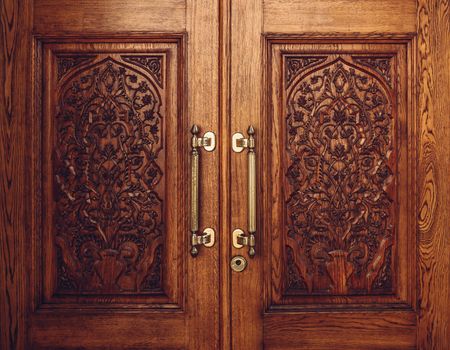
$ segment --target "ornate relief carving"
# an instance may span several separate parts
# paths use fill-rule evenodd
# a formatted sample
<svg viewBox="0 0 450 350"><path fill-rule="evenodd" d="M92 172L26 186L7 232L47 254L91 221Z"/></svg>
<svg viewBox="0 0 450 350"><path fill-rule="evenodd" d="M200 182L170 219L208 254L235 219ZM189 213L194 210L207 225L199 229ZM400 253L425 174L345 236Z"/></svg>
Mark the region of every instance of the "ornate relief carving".
<svg viewBox="0 0 450 350"><path fill-rule="evenodd" d="M391 87L391 57L360 57L354 56L353 59L356 62L373 69L383 77Z"/></svg>
<svg viewBox="0 0 450 350"><path fill-rule="evenodd" d="M286 82L288 86L294 79L303 69L312 67L321 63L326 60L326 56L314 56L310 57L304 56L305 57L293 56L287 56L285 60L285 68Z"/></svg>
<svg viewBox="0 0 450 350"><path fill-rule="evenodd" d="M393 149L394 123L392 115L392 99L390 91L386 91L376 78L356 69L342 59L337 59L300 79L291 89L287 89L286 152L286 251L287 293L337 295L379 293L392 293L392 250L394 239L394 195L395 191ZM286 76L285 87L290 82Z"/></svg>
<svg viewBox="0 0 450 350"><path fill-rule="evenodd" d="M140 66L151 74L158 84L161 88L163 83L162 70L162 60L163 56L153 55L150 56L146 55L142 55L124 56L124 55L120 57L125 61Z"/></svg>
<svg viewBox="0 0 450 350"><path fill-rule="evenodd" d="M135 292L151 293L162 291L161 261L162 257L164 208L162 199L164 195L163 118L161 114L161 97L151 78L109 57L79 72L60 88L55 125L55 142L53 159L54 193L54 235L57 248L57 284L56 289L58 293L93 293L97 294Z"/></svg>
<svg viewBox="0 0 450 350"><path fill-rule="evenodd" d="M59 80L70 70L84 63L87 63L95 59L96 55L85 55L81 56L77 55L79 56L57 56L56 60L57 62L57 72L58 80Z"/></svg>

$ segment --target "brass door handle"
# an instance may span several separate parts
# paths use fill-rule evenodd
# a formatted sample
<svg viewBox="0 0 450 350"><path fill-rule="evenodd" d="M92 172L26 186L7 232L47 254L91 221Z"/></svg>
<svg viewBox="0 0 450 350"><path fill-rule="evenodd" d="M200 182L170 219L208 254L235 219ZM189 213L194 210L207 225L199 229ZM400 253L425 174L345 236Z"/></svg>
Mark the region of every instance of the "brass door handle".
<svg viewBox="0 0 450 350"><path fill-rule="evenodd" d="M198 234L199 228L199 172L200 154L199 150L202 148L208 152L212 152L215 148L216 142L216 138L214 133L210 131L206 132L202 137L198 137L199 131L198 125L193 124L191 131L192 135L191 144L191 248L190 252L193 257L198 256L198 250L197 246L202 245L206 247L212 247L215 242L215 231L211 228L205 228L202 232L202 234Z"/></svg>
<svg viewBox="0 0 450 350"><path fill-rule="evenodd" d="M248 253L249 257L254 257L255 252L256 214L256 165L255 142L255 137L254 139L255 131L253 126L249 126L247 132L249 138L245 138L243 134L239 132L235 133L232 138L232 147L234 152L238 153L242 152L246 147L248 151L248 235L245 234L244 231L238 228L233 231L233 246L236 248L242 248L244 245L249 247Z"/></svg>

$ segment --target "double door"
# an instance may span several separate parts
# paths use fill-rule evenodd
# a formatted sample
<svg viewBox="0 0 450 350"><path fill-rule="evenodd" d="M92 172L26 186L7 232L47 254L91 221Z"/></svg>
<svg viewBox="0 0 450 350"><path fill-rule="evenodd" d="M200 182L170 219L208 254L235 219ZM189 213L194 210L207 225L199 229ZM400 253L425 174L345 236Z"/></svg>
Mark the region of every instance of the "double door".
<svg viewBox="0 0 450 350"><path fill-rule="evenodd" d="M415 1L239 1L106 1L84 2L37 0L33 4L32 113L30 124L30 238L27 340L30 349L415 349L420 342L417 311L419 270L417 230L417 50L417 5Z"/></svg>

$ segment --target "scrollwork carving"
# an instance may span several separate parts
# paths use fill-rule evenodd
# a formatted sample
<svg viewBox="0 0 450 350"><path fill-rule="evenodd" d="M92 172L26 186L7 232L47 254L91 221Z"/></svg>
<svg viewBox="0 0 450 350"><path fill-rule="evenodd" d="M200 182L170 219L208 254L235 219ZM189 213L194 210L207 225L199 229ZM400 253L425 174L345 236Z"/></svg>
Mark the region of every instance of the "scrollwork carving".
<svg viewBox="0 0 450 350"><path fill-rule="evenodd" d="M163 56L151 55L152 56L146 55L136 55L128 56L122 55L121 58L126 62L138 65L150 73L156 81L161 88L163 83L162 70L162 62Z"/></svg>
<svg viewBox="0 0 450 350"><path fill-rule="evenodd" d="M164 239L164 192L163 121L161 97L151 78L108 56L101 61L85 68L61 86L55 121L55 141L53 161L54 191L54 235L57 248L57 293L63 293L153 293L162 291L161 259Z"/></svg>
<svg viewBox="0 0 450 350"><path fill-rule="evenodd" d="M363 57L353 56L353 60L356 62L373 69L383 77L390 86L392 82L391 73L391 57Z"/></svg>
<svg viewBox="0 0 450 350"><path fill-rule="evenodd" d="M66 56L58 56L56 57L57 65L57 72L58 80L59 80L70 70L82 64L88 63L89 62L95 59L96 55L84 55L68 56L64 55Z"/></svg>
<svg viewBox="0 0 450 350"><path fill-rule="evenodd" d="M354 65L339 58L301 77L291 89L287 88L286 147L285 173L286 187L286 270L291 275L287 278L286 293L336 295L392 293L392 249L395 238L394 226L395 172L393 103L392 94L373 76L357 69ZM289 86L289 78L285 77L285 86Z"/></svg>
<svg viewBox="0 0 450 350"><path fill-rule="evenodd" d="M299 56L287 56L285 60L285 69L286 81L287 85L291 84L295 77L303 70L317 65L325 61L327 57L321 56L313 56L309 57L307 56L303 57Z"/></svg>

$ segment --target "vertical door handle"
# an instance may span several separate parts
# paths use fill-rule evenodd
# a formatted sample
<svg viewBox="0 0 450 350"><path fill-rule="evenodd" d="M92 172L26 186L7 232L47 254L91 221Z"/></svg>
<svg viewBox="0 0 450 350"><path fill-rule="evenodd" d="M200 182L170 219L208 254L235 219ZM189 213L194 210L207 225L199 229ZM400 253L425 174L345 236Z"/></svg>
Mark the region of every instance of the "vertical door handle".
<svg viewBox="0 0 450 350"><path fill-rule="evenodd" d="M194 124L191 130L192 135L191 144L191 248L190 252L193 257L198 256L198 246L202 245L206 247L212 247L215 242L215 231L211 228L205 228L200 235L199 232L199 193L200 187L199 180L200 150L203 149L208 152L212 152L215 148L216 142L216 138L214 133L210 131L206 132L203 137L199 137L199 127Z"/></svg>
<svg viewBox="0 0 450 350"><path fill-rule="evenodd" d="M249 257L254 257L255 253L255 249L256 217L256 165L255 142L255 131L252 125L247 129L248 138L245 138L243 134L239 132L235 133L232 138L232 145L233 151L239 153L246 149L248 150L248 227L248 235L241 229L235 229L232 234L233 242L233 246L238 249L247 246L249 247L248 252Z"/></svg>

